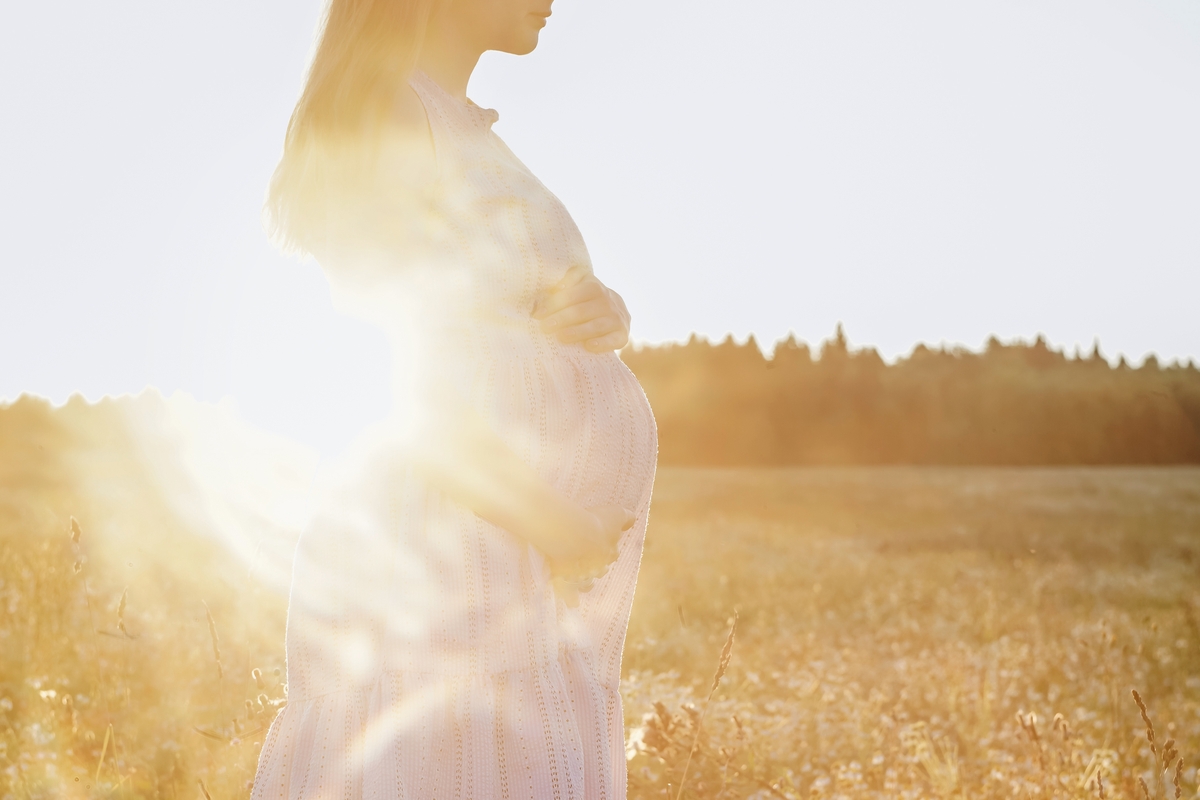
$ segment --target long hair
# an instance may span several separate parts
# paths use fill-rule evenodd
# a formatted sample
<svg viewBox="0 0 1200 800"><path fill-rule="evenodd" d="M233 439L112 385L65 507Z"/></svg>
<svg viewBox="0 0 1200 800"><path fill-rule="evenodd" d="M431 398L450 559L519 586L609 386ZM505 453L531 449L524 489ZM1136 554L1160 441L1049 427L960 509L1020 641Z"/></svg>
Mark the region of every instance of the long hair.
<svg viewBox="0 0 1200 800"><path fill-rule="evenodd" d="M272 177L265 210L265 220L270 238L286 252L313 253L324 240L328 206L353 188L355 181L369 171L379 136L397 92L416 65L430 13L439 0L330 0L322 20L317 45L302 92L288 124L283 156Z"/></svg>

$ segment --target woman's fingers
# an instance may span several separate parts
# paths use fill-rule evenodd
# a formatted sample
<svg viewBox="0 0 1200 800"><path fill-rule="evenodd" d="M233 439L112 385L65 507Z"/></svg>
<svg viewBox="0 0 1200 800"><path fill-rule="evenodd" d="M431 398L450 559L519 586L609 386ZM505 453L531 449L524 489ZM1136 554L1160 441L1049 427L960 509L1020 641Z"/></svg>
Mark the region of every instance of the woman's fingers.
<svg viewBox="0 0 1200 800"><path fill-rule="evenodd" d="M555 337L564 344L573 344L598 339L610 334L623 332L618 321L611 317L606 316L594 318L555 332Z"/></svg>
<svg viewBox="0 0 1200 800"><path fill-rule="evenodd" d="M623 349L628 342L628 334L623 330L616 330L604 335L584 341L585 348L591 352L596 353L604 353Z"/></svg>
<svg viewBox="0 0 1200 800"><path fill-rule="evenodd" d="M565 309L593 300L599 300L607 305L608 298L605 288L594 276L587 274L579 280L564 286L560 289L553 289L537 303L532 314L537 319L545 320Z"/></svg>
<svg viewBox="0 0 1200 800"><path fill-rule="evenodd" d="M572 267L550 293L539 301L532 312L534 318L540 320L543 332L554 335L564 344L582 343L591 352L600 353L623 348L628 342L630 316L622 298L616 293L608 289L585 267Z"/></svg>
<svg viewBox="0 0 1200 800"><path fill-rule="evenodd" d="M562 279L550 287L535 305L533 315L538 319L576 302L582 297L596 296L605 288L587 268L575 266L569 269Z"/></svg>
<svg viewBox="0 0 1200 800"><path fill-rule="evenodd" d="M540 326L544 332L551 333L602 317L611 317L613 309L604 297L591 297L571 305L541 319Z"/></svg>
<svg viewBox="0 0 1200 800"><path fill-rule="evenodd" d="M568 269L564 275L554 286L554 290L560 290L568 288L577 284L585 280L590 277L594 277L590 268L580 265L573 265Z"/></svg>
<svg viewBox="0 0 1200 800"><path fill-rule="evenodd" d="M611 564L616 562L620 554L618 546L624 532L632 527L636 517L627 509L618 505L605 505L587 509L596 523L595 528L580 533L574 544L574 552L569 555L565 552L549 560L551 575L556 579L576 582L599 578L605 574Z"/></svg>
<svg viewBox="0 0 1200 800"><path fill-rule="evenodd" d="M619 321L609 316L601 317L578 324L557 332L556 337L559 341L565 344L585 343L613 335L615 340L617 335L627 338L627 333Z"/></svg>
<svg viewBox="0 0 1200 800"><path fill-rule="evenodd" d="M592 272L592 267L576 264L569 268L554 286L557 289L568 289L578 283L582 283L591 277L595 282L595 277Z"/></svg>
<svg viewBox="0 0 1200 800"><path fill-rule="evenodd" d="M602 528L614 549L623 532L629 530L633 525L636 519L635 515L628 509L617 505L608 505L591 509L592 513L600 520Z"/></svg>
<svg viewBox="0 0 1200 800"><path fill-rule="evenodd" d="M591 588L595 581L606 575L612 562L604 563L593 560L589 561L551 562L551 575L554 580L584 586L584 591Z"/></svg>

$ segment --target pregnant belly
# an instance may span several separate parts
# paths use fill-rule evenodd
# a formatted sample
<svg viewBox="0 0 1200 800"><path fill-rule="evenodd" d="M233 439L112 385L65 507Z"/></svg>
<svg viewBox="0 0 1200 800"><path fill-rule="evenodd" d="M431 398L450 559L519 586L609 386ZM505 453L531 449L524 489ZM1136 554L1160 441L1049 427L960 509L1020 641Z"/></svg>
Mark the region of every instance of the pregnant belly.
<svg viewBox="0 0 1200 800"><path fill-rule="evenodd" d="M657 448L656 426L648 403L635 377L614 354L595 355L578 348L547 348L491 365L481 373L483 381L476 396L483 399L483 409L494 428L510 446L559 490L586 505L618 503L635 510L647 496L653 477Z"/></svg>

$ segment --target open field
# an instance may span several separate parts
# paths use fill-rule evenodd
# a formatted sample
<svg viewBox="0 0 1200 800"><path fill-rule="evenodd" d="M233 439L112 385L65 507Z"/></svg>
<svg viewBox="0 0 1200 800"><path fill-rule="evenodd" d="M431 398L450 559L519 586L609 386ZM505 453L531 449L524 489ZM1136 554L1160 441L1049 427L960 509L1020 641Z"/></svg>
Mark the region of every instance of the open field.
<svg viewBox="0 0 1200 800"><path fill-rule="evenodd" d="M811 468L775 470L670 470L661 470L625 664L631 798L674 797L732 615L740 618L728 670L708 709L684 789L684 797L1100 797L1137 798L1144 779L1152 797L1196 797L1200 753L1200 469ZM154 490L136 459L95 459L112 442L90 441L92 460L73 458L70 473L44 455L46 441L12 444L0 467L0 798L105 797L246 797L262 729L281 700L283 597L256 566L234 557L179 520ZM1153 755L1131 689L1144 697L1157 733ZM1175 789L1176 757L1162 770L1164 748L1177 750L1184 763ZM70 514L81 521L78 542L70 535Z"/></svg>
<svg viewBox="0 0 1200 800"><path fill-rule="evenodd" d="M693 733L684 702L703 704L732 609L741 613L730 669L711 707L685 795L788 797L1097 797L1096 772L1101 771L1107 797L1140 797L1139 776L1156 792L1151 750L1131 690L1142 692L1156 726L1158 751L1172 737L1185 760L1179 794L1196 797L1196 765L1200 758L1200 469L1162 469L817 468L789 470L663 470L658 484L650 537L627 653L627 718L640 752L630 761L632 797L655 797L676 772ZM1017 714L1036 714L1037 740L1017 722Z"/></svg>

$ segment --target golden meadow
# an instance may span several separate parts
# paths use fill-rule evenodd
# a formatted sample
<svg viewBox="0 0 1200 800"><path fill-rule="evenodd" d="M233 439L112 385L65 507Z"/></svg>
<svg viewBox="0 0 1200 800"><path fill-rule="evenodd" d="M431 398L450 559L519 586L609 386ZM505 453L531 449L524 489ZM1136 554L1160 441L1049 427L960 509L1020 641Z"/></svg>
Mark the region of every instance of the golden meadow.
<svg viewBox="0 0 1200 800"><path fill-rule="evenodd" d="M701 468L670 465L661 468L625 662L630 795L634 798L1145 798L1196 797L1200 744L1200 469L1195 466L1059 468L844 466ZM246 798L264 728L286 699L282 652L288 531L276 531L232 549L187 502L189 485L168 441L145 433L163 427L165 401L148 395L90 406L77 400L58 410L28 398L0 410L0 798ZM708 697L735 615L738 626L720 684Z"/></svg>

